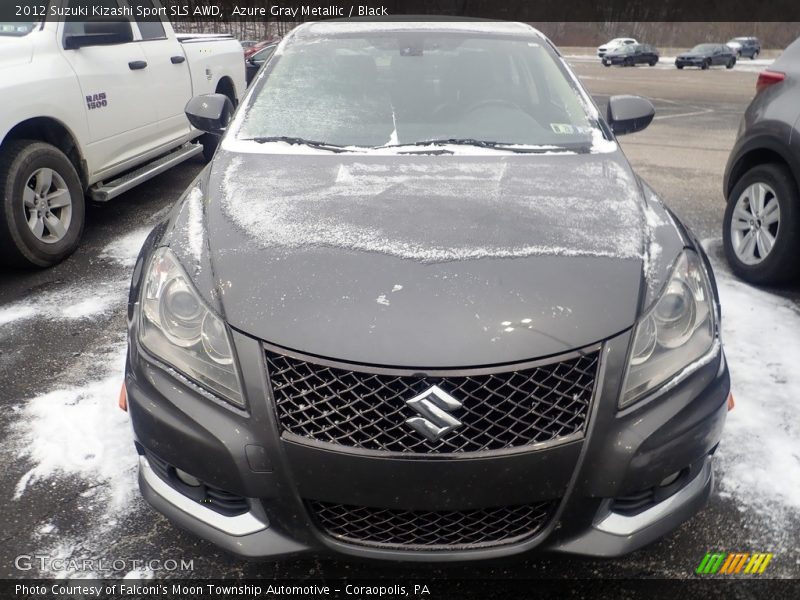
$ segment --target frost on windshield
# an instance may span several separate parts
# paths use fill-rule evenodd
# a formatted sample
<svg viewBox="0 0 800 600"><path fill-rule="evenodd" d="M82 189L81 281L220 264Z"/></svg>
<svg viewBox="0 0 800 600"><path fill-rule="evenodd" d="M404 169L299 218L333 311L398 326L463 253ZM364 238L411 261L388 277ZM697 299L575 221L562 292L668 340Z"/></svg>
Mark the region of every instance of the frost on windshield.
<svg viewBox="0 0 800 600"><path fill-rule="evenodd" d="M584 156L561 156L557 160L570 162L555 170L552 163L506 155L493 160L438 157L437 161L394 158L382 161L346 161L332 159L299 164L297 156L271 161L268 169L246 169L242 156L231 159L222 176L222 210L236 225L261 246L279 248L325 247L381 253L422 262L440 262L478 258L547 255L640 258L643 241L639 192L629 173L616 163L598 158L587 162Z"/></svg>

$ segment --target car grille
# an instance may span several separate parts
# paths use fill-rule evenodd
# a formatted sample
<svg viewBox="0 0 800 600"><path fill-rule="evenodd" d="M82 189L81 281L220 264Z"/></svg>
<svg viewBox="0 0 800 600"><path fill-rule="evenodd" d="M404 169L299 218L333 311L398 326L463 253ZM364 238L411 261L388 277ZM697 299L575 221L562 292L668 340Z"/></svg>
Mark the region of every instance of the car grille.
<svg viewBox="0 0 800 600"><path fill-rule="evenodd" d="M534 504L508 507L474 509L461 511L415 511L365 507L310 501L307 506L317 526L328 535L342 542L385 548L444 550L479 548L515 543L531 537L547 523L556 506L556 502L542 502Z"/></svg>
<svg viewBox="0 0 800 600"><path fill-rule="evenodd" d="M497 450L549 442L584 432L599 363L599 349L566 359L502 372L472 371L436 376L389 370L373 372L328 366L268 351L266 355L270 380L282 431L314 440L369 450L414 453L455 453ZM451 413L462 424L435 441L428 440L405 423L406 419L420 416L405 402L433 386L437 386L463 404Z"/></svg>

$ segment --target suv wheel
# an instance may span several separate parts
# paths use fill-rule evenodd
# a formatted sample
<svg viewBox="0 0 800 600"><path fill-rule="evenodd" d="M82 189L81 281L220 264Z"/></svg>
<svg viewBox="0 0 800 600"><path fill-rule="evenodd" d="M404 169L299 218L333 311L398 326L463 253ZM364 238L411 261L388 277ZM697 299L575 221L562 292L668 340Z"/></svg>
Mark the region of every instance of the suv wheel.
<svg viewBox="0 0 800 600"><path fill-rule="evenodd" d="M797 185L788 169L783 165L772 163L758 166L750 170L736 183L729 196L723 223L723 240L726 256L734 272L744 280L758 284L775 284L791 280L800 274L800 263L796 260L800 252L800 196Z"/></svg>
<svg viewBox="0 0 800 600"><path fill-rule="evenodd" d="M60 262L77 248L84 228L85 205L82 185L73 164L60 150L50 144L29 140L16 140L7 143L0 152L0 252L0 263L16 267L47 267Z"/></svg>

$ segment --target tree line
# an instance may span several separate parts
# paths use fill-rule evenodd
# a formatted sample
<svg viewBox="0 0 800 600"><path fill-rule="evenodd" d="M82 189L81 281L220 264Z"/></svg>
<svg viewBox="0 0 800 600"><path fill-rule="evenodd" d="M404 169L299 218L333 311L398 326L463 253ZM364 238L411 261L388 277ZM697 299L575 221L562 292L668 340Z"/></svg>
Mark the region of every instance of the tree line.
<svg viewBox="0 0 800 600"><path fill-rule="evenodd" d="M783 49L800 36L800 22L712 22L657 22L643 21L610 22L532 22L531 24L545 34L558 46L597 46L615 37L632 37L655 46L688 48L698 43L709 42L724 42L734 37L753 36L760 38L764 49ZM299 23L280 20L257 18L232 21L210 21L199 18L195 20L190 17L174 23L176 30L185 33L229 33L241 40L250 39L255 40L281 38Z"/></svg>

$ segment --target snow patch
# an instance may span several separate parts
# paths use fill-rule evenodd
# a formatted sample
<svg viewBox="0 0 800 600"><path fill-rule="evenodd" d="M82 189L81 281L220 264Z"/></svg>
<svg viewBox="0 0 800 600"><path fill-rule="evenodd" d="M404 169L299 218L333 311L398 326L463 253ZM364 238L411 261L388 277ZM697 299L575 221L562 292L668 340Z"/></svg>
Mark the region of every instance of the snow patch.
<svg viewBox="0 0 800 600"><path fill-rule="evenodd" d="M101 258L108 258L121 265L128 267L132 267L135 263L141 249L147 237L152 230L152 227L145 227L135 230L118 238L104 247L99 256Z"/></svg>
<svg viewBox="0 0 800 600"><path fill-rule="evenodd" d="M571 195L565 195L562 184L547 178L547 166L513 169L504 160L465 162L408 162L403 164L354 162L325 164L304 171L275 164L267 176L243 168L243 158L234 156L222 176L222 209L238 227L264 247L328 247L380 253L427 263L484 258L505 258L543 255L586 256L641 259L641 215L637 192L616 163L604 161L584 166ZM490 227L476 227L475 214L497 214ZM527 231L537 231L537 243L528 243ZM383 215L379 222L375 217L376 210Z"/></svg>
<svg viewBox="0 0 800 600"><path fill-rule="evenodd" d="M123 576L123 579L153 579L155 574L153 570L143 568L139 568L130 571Z"/></svg>
<svg viewBox="0 0 800 600"><path fill-rule="evenodd" d="M377 303L385 306L389 306L390 302L387 298L385 294L381 294L376 300Z"/></svg>
<svg viewBox="0 0 800 600"><path fill-rule="evenodd" d="M723 495L735 495L740 506L759 509L762 515L775 514L775 505L779 504L797 513L800 508L800 412L797 407L800 393L800 313L790 301L750 286L718 268L716 275L722 306L722 336L731 374L732 389L737 405L729 415L717 455L723 474L719 484Z"/></svg>
<svg viewBox="0 0 800 600"><path fill-rule="evenodd" d="M0 326L2 326L15 321L27 319L33 317L36 313L36 309L30 305L16 303L5 307L0 308Z"/></svg>
<svg viewBox="0 0 800 600"><path fill-rule="evenodd" d="M189 251L196 264L199 264L202 257L203 247L205 236L204 227L203 200L204 196L202 191L199 187L195 187L190 192L185 202L185 206L188 212L187 219L187 238Z"/></svg>
<svg viewBox="0 0 800 600"><path fill-rule="evenodd" d="M800 312L790 300L746 284L732 275L724 261L716 257L722 256L720 240L704 240L703 244L712 259L722 310L721 335L731 377L732 392L736 401L735 409L729 413L716 459L716 465L721 472L718 482L719 495L724 498L734 497L740 511L755 515L755 526L766 526L771 529L776 544L793 542L787 536L787 520L795 519L800 509L800 413L797 402L800 392Z"/></svg>
<svg viewBox="0 0 800 600"><path fill-rule="evenodd" d="M106 351L84 358L76 368L97 373L98 377L81 385L69 386L54 390L28 400L21 409L21 418L15 423L13 437L17 451L16 459L30 463L32 467L18 480L13 499L22 500L31 485L37 482L68 476L77 476L99 487L91 497L104 513L99 519L114 523L114 515L124 511L129 507L136 488L136 458L129 421L126 413L119 410L116 401L123 378L126 349L126 342L120 341Z"/></svg>
<svg viewBox="0 0 800 600"><path fill-rule="evenodd" d="M107 313L126 298L129 282L127 277L123 279L104 281L88 285L74 285L58 291L40 294L33 300L25 300L13 303L0 309L0 326L6 325L35 317L50 319L77 320L96 317Z"/></svg>

